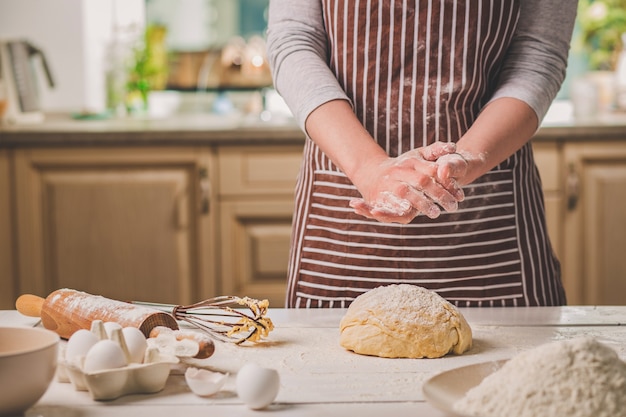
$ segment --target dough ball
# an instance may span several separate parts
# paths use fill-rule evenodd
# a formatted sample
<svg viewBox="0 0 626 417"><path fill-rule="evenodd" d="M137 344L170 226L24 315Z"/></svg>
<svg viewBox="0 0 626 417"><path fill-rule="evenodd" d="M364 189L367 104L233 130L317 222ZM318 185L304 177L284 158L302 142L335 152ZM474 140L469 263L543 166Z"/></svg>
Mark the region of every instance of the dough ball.
<svg viewBox="0 0 626 417"><path fill-rule="evenodd" d="M472 347L472 334L470 326L456 307L434 292L415 285L400 284L378 287L362 294L353 301L340 323L340 346L359 354L391 358L438 358L450 353L461 354Z"/></svg>

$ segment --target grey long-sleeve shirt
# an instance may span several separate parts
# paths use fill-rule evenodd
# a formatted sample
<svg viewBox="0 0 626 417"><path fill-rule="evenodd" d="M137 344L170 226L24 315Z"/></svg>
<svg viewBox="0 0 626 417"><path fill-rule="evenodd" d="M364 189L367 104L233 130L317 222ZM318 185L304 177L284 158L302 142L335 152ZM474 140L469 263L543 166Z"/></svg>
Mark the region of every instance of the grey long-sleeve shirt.
<svg viewBox="0 0 626 417"><path fill-rule="evenodd" d="M349 100L327 64L327 41L322 18L322 5L320 0L270 0L267 38L269 59L273 74L275 87L288 104L302 129L309 114L315 109L326 102L336 99ZM490 101L503 97L516 98L528 104L535 112L541 122L564 80L570 43L577 9L577 0L521 0L519 22L500 75L499 83Z"/></svg>

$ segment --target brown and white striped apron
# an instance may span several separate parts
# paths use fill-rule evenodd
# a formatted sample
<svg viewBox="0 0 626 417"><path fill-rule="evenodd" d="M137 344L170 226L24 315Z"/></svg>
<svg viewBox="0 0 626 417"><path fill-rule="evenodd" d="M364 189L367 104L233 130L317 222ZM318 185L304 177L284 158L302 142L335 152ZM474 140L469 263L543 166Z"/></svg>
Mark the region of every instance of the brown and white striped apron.
<svg viewBox="0 0 626 417"><path fill-rule="evenodd" d="M361 196L348 179L311 140L306 139L304 161L297 183L287 298L287 307L347 307L355 297L376 286L402 282L415 284L433 290L458 306L512 306L565 304L565 296L560 280L560 265L553 253L547 234L541 183L529 144L465 189L466 198L455 213L444 212L436 221L420 215L409 225L384 224L356 215L348 205L349 200ZM456 142L470 126L492 93L503 59L519 18L519 3L515 0L321 0L329 45L329 64L352 101L356 114L370 133L391 156L440 140Z"/></svg>

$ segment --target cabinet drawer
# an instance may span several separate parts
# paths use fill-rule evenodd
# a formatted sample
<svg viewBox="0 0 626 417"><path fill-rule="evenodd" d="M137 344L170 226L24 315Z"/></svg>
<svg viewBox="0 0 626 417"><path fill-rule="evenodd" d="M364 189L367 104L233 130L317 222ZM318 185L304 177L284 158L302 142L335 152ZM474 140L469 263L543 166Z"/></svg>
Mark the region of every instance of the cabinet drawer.
<svg viewBox="0 0 626 417"><path fill-rule="evenodd" d="M298 146L264 146L262 147L230 148L221 148L218 152L219 176L219 194L223 196L246 195L293 195L297 175L300 167L302 156L302 148Z"/></svg>

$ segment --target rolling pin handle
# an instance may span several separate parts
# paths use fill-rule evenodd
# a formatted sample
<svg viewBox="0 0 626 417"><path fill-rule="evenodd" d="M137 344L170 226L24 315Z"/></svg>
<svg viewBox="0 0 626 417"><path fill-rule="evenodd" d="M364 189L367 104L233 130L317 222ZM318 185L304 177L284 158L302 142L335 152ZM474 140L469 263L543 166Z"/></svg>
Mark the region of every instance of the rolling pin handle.
<svg viewBox="0 0 626 417"><path fill-rule="evenodd" d="M16 303L15 303L17 311L24 315L31 317L40 317L42 309L45 299L41 297L35 295L29 294L23 294L17 298Z"/></svg>

